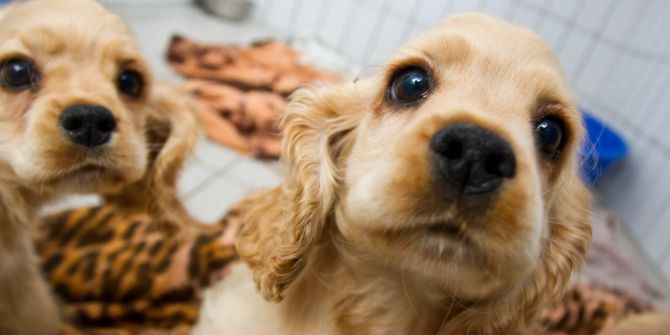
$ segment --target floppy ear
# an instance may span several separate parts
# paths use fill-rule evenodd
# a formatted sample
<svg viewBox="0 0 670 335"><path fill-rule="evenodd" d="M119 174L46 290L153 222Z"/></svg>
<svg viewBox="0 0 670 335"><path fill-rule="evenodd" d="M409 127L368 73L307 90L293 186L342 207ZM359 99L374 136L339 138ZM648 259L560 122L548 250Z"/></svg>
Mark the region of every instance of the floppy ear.
<svg viewBox="0 0 670 335"><path fill-rule="evenodd" d="M187 93L166 84L157 83L149 99L148 114L145 129L146 142L149 150L147 171L142 179L124 188L121 192L105 195L106 201L114 203L126 209L148 212L158 222L166 224L169 229L181 225L186 221L191 219L177 194L176 187L176 182L186 156L190 154L201 132L201 128L196 113L195 103Z"/></svg>
<svg viewBox="0 0 670 335"><path fill-rule="evenodd" d="M302 89L293 94L282 119L283 132L281 158L286 172L280 186L244 201L240 208L245 215L237 243L238 252L251 268L258 288L265 299L280 302L282 292L302 270L313 247L323 233L325 225L331 222L338 188L342 181L344 161L353 143L354 131L363 114L362 109L366 101L361 97L359 85L351 83Z"/></svg>
<svg viewBox="0 0 670 335"><path fill-rule="evenodd" d="M562 296L566 290L573 272L579 270L591 243L591 231L590 218L592 199L590 192L576 173L563 176L557 183L554 197L548 200L549 235L546 239L540 270L542 274L535 274L533 286L528 288L537 294L544 295L547 300L552 303ZM575 171L579 169L575 167Z"/></svg>

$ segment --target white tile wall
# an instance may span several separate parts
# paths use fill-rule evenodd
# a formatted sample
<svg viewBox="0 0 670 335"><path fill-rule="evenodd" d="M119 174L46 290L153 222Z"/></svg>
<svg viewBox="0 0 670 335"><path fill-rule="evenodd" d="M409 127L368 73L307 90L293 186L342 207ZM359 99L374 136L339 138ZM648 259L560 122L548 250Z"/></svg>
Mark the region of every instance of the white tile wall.
<svg viewBox="0 0 670 335"><path fill-rule="evenodd" d="M285 32L318 35L323 42L359 65L374 67L382 63L391 52L416 33L450 14L466 11L483 11L528 27L540 33L557 53L572 83L581 104L619 129L631 144L630 160L613 170L598 188L610 202L651 259L670 277L670 141L670 90L670 30L666 24L670 19L670 1L662 0L450 0L425 0L421 1L383 0L259 0L255 18Z"/></svg>

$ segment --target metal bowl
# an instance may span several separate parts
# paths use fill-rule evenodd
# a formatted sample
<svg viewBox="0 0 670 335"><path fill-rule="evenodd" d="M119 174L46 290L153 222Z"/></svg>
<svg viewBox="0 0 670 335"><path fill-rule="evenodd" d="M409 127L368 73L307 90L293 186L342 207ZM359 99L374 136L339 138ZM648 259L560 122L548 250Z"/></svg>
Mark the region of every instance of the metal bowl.
<svg viewBox="0 0 670 335"><path fill-rule="evenodd" d="M250 14L253 7L253 2L250 0L201 0L201 3L205 9L223 18L236 21L240 21L246 19Z"/></svg>

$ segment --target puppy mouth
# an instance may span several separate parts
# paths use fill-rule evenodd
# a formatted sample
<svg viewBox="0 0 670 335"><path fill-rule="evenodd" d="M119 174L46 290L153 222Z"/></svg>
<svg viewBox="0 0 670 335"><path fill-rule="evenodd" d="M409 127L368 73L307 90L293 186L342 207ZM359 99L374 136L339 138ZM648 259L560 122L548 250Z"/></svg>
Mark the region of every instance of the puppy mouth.
<svg viewBox="0 0 670 335"><path fill-rule="evenodd" d="M398 238L414 240L418 238L422 241L426 239L433 240L444 240L463 241L467 240L467 233L465 227L459 223L452 220L446 220L432 223L423 223L415 224L410 227L406 227L388 231L384 234L394 239Z"/></svg>
<svg viewBox="0 0 670 335"><path fill-rule="evenodd" d="M464 237L464 230L458 225L451 221L443 222L428 224L420 228L429 234L434 236L450 238L455 239L459 239Z"/></svg>
<svg viewBox="0 0 670 335"><path fill-rule="evenodd" d="M88 173L100 173L108 171L109 170L105 167L99 165L91 164L87 164L83 166L78 168L71 172L72 174L76 174L83 173L83 174Z"/></svg>
<svg viewBox="0 0 670 335"><path fill-rule="evenodd" d="M114 170L110 168L103 165L90 163L86 163L70 170L66 172L53 177L50 181L56 182L66 180L88 180L103 179L114 176L115 174Z"/></svg>
<svg viewBox="0 0 670 335"><path fill-rule="evenodd" d="M430 254L432 258L436 256L443 257L448 253L469 245L469 241L468 234L465 228L455 221L448 220L439 222L418 224L411 227L404 228L387 233L387 237L394 243L399 243L406 246L411 246L412 249L417 248L423 253Z"/></svg>
<svg viewBox="0 0 670 335"><path fill-rule="evenodd" d="M467 230L459 222L448 220L433 223L423 224L417 227L412 228L408 235L409 239L414 246L423 256L429 259L447 260L452 258L456 254L460 254L470 249L471 245Z"/></svg>

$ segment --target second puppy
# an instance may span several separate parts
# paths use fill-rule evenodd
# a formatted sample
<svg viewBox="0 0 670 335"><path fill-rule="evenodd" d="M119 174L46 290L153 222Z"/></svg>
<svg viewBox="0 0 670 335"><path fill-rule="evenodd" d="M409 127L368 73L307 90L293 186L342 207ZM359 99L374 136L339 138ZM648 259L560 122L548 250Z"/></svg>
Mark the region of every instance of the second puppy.
<svg viewBox="0 0 670 335"><path fill-rule="evenodd" d="M125 199L128 205L148 207L167 221L176 222L183 213L172 186L183 157L189 150L199 133L195 116L189 104L175 89L153 86L152 77L129 28L119 17L110 13L93 0L51 0L30 2L11 7L0 21L0 335L49 335L57 333L59 323L56 310L38 270L31 240L31 223L41 203L67 193L92 193L115 194L116 199Z"/></svg>

